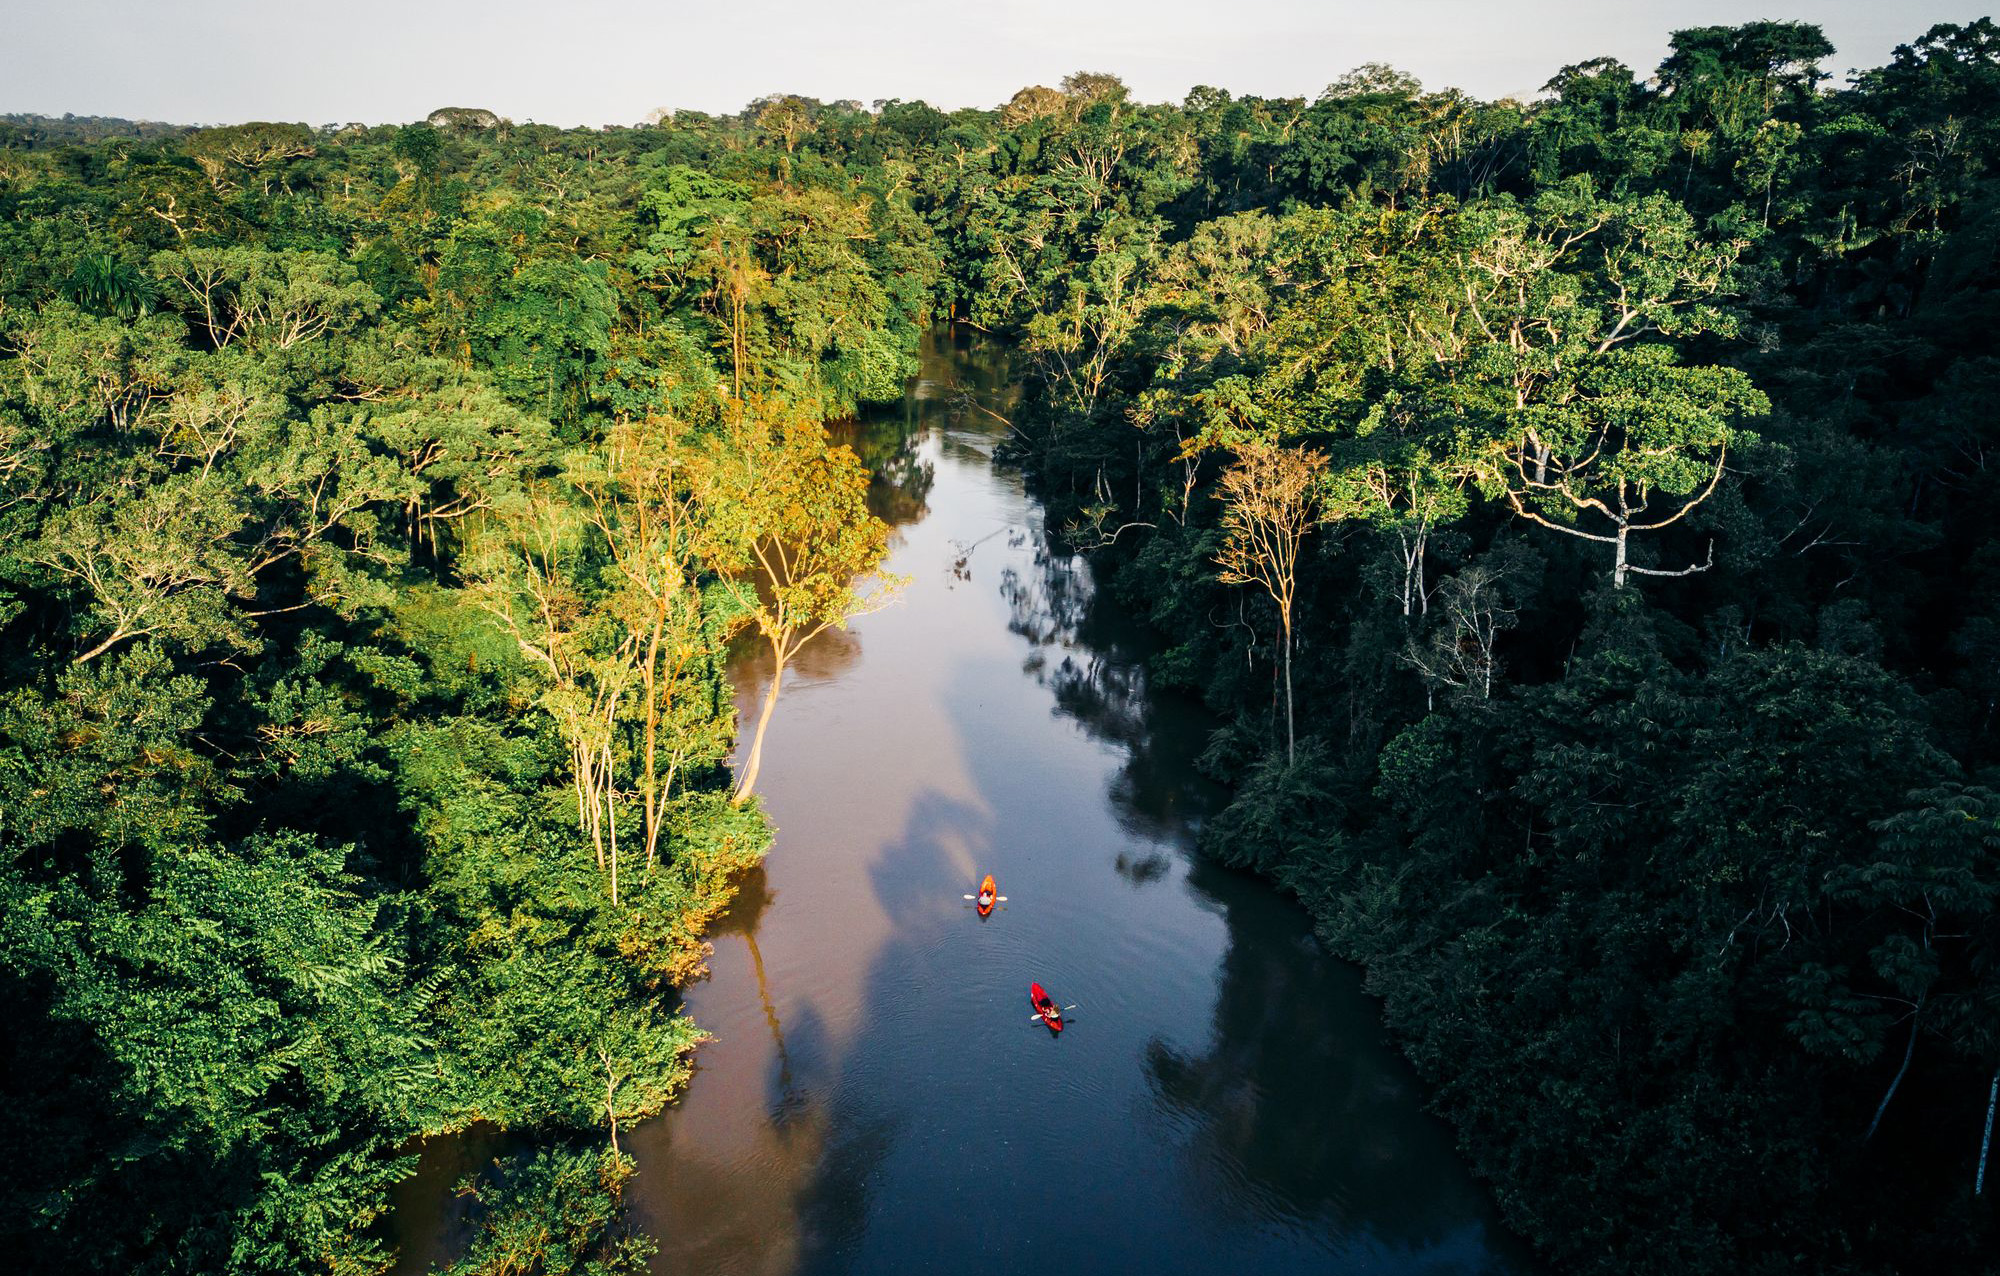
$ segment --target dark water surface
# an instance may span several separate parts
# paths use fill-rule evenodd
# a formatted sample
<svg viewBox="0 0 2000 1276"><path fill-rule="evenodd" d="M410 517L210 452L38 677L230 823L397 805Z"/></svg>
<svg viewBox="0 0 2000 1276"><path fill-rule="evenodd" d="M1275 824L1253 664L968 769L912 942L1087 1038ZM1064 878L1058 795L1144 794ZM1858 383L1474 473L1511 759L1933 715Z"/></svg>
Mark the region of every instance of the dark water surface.
<svg viewBox="0 0 2000 1276"><path fill-rule="evenodd" d="M780 830L776 847L714 937L713 977L688 991L690 1012L713 1035L682 1104L625 1139L641 1170L629 1192L637 1223L661 1243L660 1274L953 1273L1464 1273L1530 1270L1382 1033L1357 972L1322 953L1301 910L1259 881L1219 869L1192 854L1192 834L1217 797L1193 770L1208 727L1193 705L1147 692L1137 628L1094 589L1084 564L1049 548L1038 506L990 456L1005 427L982 406L1008 411L1000 353L941 338L903 410L857 427L854 443L877 470L878 509L899 529L892 569L913 578L899 603L809 647L791 674L765 746L763 799ZM441 1199L452 1168L492 1152L460 1142L433 1151L398 1205L407 1271L445 1255L458 1228ZM1030 979L1078 1008L1059 1038L1030 1021ZM990 871L1010 901L983 921L963 898ZM737 681L747 704L766 674L746 661Z"/></svg>

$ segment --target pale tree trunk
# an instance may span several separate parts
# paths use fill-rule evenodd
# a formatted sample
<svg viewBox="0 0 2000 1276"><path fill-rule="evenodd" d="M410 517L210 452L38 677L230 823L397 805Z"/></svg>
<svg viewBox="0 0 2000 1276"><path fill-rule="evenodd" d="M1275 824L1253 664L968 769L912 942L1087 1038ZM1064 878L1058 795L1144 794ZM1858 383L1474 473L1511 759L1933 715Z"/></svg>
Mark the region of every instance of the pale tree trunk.
<svg viewBox="0 0 2000 1276"><path fill-rule="evenodd" d="M657 775L658 657L664 620L664 614L656 617L645 658L644 679L644 726L642 776L645 825L645 864L648 872L654 867L662 813L663 797Z"/></svg>
<svg viewBox="0 0 2000 1276"><path fill-rule="evenodd" d="M573 742L571 746L573 789L576 797L579 832L588 832L590 828L589 816L591 808L587 792L586 764L582 746ZM598 856L598 866L601 870L603 865L600 845Z"/></svg>
<svg viewBox="0 0 2000 1276"><path fill-rule="evenodd" d="M1917 1008L1912 1015L1912 1026L1904 1058L1862 1139L1864 1144L1872 1138L1888 1106L1906 1073L1913 1055L1920 1024L1921 997Z"/></svg>
<svg viewBox="0 0 2000 1276"><path fill-rule="evenodd" d="M1425 581L1425 555L1428 533L1427 528L1416 537L1413 570L1416 597L1419 613L1428 616L1428 597Z"/></svg>
<svg viewBox="0 0 2000 1276"><path fill-rule="evenodd" d="M1996 1104L2000 1104L2000 1069L1996 1069L1989 1090L1989 1102L1975 1182L1975 1197L1983 1195L1983 1186L1994 1123Z"/></svg>
<svg viewBox="0 0 2000 1276"><path fill-rule="evenodd" d="M604 807L608 829L610 886L610 901L615 906L619 903L618 854L616 818L616 791L613 782L613 771L610 745L607 740L603 753L603 762L605 782Z"/></svg>
<svg viewBox="0 0 2000 1276"><path fill-rule="evenodd" d="M1398 539L1405 567L1401 601L1402 613L1406 618L1412 616L1415 596L1419 591L1416 586L1416 576L1422 552L1422 541L1419 537L1414 544L1406 532L1398 531Z"/></svg>
<svg viewBox="0 0 2000 1276"><path fill-rule="evenodd" d="M601 872L606 866L600 805L597 798L596 753L586 739L579 737L572 746L580 828L591 835L597 867Z"/></svg>
<svg viewBox="0 0 2000 1276"><path fill-rule="evenodd" d="M597 751L596 799L594 817L600 821L607 833L610 882L610 900L614 906L619 902L618 859L616 812L617 792L613 744L618 695L614 693L606 698L602 715L602 736Z"/></svg>
<svg viewBox="0 0 2000 1276"><path fill-rule="evenodd" d="M615 1103L615 1092L617 1085L617 1079L609 1052L599 1046L598 1051L600 1060L606 1071L606 1096L605 1109L610 1132L611 1145L615 1155L620 1151L618 1139L618 1126Z"/></svg>
<svg viewBox="0 0 2000 1276"><path fill-rule="evenodd" d="M1282 659L1287 731L1287 762L1289 767L1295 763L1295 737L1292 674L1292 631L1290 610L1288 606L1282 609L1283 645Z"/></svg>
<svg viewBox="0 0 2000 1276"><path fill-rule="evenodd" d="M740 805L750 796L757 779L761 764L761 753L767 728L777 703L785 665L783 658L774 646L774 667L772 679L763 701L749 752L732 801Z"/></svg>
<svg viewBox="0 0 2000 1276"><path fill-rule="evenodd" d="M612 1149L615 1155L620 1151L618 1137L617 1120L613 1101L615 1093L615 1086L608 1079L607 1084L607 1116L610 1129L610 1137Z"/></svg>
<svg viewBox="0 0 2000 1276"><path fill-rule="evenodd" d="M746 350L744 337L746 284L742 274L744 264L740 261L735 264L736 274L731 283L732 317L732 381L734 397L740 400L742 396L742 376Z"/></svg>

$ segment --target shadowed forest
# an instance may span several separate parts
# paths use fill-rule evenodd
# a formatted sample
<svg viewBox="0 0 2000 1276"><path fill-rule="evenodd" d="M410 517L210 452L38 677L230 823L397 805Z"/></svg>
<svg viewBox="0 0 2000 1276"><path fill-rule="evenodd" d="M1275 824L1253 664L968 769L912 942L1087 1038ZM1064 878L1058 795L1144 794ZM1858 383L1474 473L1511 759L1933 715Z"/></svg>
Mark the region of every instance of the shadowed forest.
<svg viewBox="0 0 2000 1276"><path fill-rule="evenodd" d="M465 1181L480 1223L455 1273L636 1273L655 1247L622 1219L623 1131L673 1102L702 1031L675 1007L707 956L703 935L773 836L755 801L762 740L800 650L896 596L864 461L825 427L902 396L925 332L949 321L1006 339L1023 382L1003 460L1026 471L1058 536L1159 633L1150 679L1200 695L1219 720L1201 763L1234 797L1201 832L1206 853L1295 893L1332 951L1353 961L1509 1223L1559 1273L1987 1271L1997 1243L1990 1149L2000 1081L2000 353L2000 28L1986 18L1915 37L1884 65L1835 83L1816 27L1772 22L1679 31L1657 69L1597 60L1559 69L1533 101L1479 101L1370 63L1305 101L1196 89L1178 106L1135 103L1116 76L1083 72L987 111L768 97L729 117L680 111L638 126L565 131L452 108L410 126L175 125L0 116L0 990L4 1241L24 1271L380 1273L394 1258L381 1217L421 1138L485 1126L533 1134L533 1148ZM738 724L724 663L734 643L762 649L769 694ZM1167 1057L1176 1086L1210 1082Z"/></svg>

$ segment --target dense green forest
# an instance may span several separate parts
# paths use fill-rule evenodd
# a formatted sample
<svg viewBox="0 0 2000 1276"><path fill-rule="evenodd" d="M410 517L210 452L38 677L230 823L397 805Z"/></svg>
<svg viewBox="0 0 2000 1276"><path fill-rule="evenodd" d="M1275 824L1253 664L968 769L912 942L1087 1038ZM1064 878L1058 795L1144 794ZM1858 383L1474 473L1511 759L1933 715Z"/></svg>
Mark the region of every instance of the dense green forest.
<svg viewBox="0 0 2000 1276"><path fill-rule="evenodd" d="M701 928L770 837L751 798L764 707L737 778L722 657L732 633L764 641L778 670L816 632L882 600L884 529L861 508L862 466L820 424L901 392L920 332L943 317L1011 338L1028 382L1011 444L1062 531L1165 636L1153 677L1201 693L1222 719L1205 761L1237 796L1203 834L1210 852L1292 889L1369 984L1510 1222L1562 1272L1970 1270L1992 1265L1996 1187L1984 1182L2000 1056L2000 508L1987 482L2000 382L2000 27L1938 26L1839 86L1819 30L1792 22L1682 30L1650 79L1610 59L1561 68L1534 102L1482 102L1369 64L1305 101L1195 89L1180 106L1136 104L1115 76L1082 73L988 111L770 97L728 118L681 112L642 127L563 131L451 110L409 127L159 129L13 117L0 127L0 879L8 1043L8 1240L38 1266L129 1271L377 1271L388 1258L377 1219L413 1136L488 1122L541 1132L546 1146L478 1190L489 1209L464 1271L634 1269L648 1247L618 1227L616 1130L669 1102L698 1029L664 1009L701 964Z"/></svg>
<svg viewBox="0 0 2000 1276"><path fill-rule="evenodd" d="M862 400L897 397L936 295L937 259L906 197L873 193L839 173L789 182L765 156L709 166L706 145L662 134L609 155L598 138L542 130L469 137L425 125L327 137L300 126L256 124L132 140L86 124L0 131L0 651L0 824L6 843L0 934L8 1034L5 1223L11 1250L38 1271L373 1272L391 1259L378 1219L412 1138L490 1123L552 1140L482 1192L490 1233L464 1260L469 1272L528 1260L635 1269L648 1242L607 1232L630 1163L616 1152L619 1126L659 1112L685 1077L699 1029L674 1011L674 988L701 972L704 928L770 841L750 791L776 679L737 778L725 766L736 721L723 663L732 634L755 634L779 658L882 597L887 528L865 509L866 469L821 426Z"/></svg>

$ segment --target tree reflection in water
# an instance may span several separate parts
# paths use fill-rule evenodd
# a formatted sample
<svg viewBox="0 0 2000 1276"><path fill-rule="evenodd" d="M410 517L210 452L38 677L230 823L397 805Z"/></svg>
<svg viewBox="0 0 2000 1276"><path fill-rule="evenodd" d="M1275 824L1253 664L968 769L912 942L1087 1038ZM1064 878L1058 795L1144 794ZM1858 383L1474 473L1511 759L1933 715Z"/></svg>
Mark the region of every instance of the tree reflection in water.
<svg viewBox="0 0 2000 1276"><path fill-rule="evenodd" d="M1206 1047L1192 1052L1156 1038L1147 1047L1143 1066L1159 1111L1180 1129L1189 1197L1240 1222L1306 1224L1363 1264L1388 1256L1446 1269L1508 1271L1528 1268L1515 1240L1496 1225L1483 1192L1462 1176L1441 1184L1435 1168L1453 1158L1447 1129L1423 1112L1421 1091L1408 1065L1382 1038L1374 1003L1362 993L1360 972L1325 955L1301 909L1262 883L1192 855L1193 836L1226 795L1199 774L1196 763L1214 722L1193 698L1150 688L1144 662L1153 647L1144 627L1098 591L1086 562L1036 537L1032 569L1004 572L999 584L1013 631L1031 644L1026 670L1052 693L1057 712L1124 754L1106 795L1138 844L1118 850L1113 867L1135 887L1170 881L1177 862L1187 862L1187 887L1225 919L1229 937Z"/></svg>
<svg viewBox="0 0 2000 1276"><path fill-rule="evenodd" d="M1480 1270L1513 1270L1517 1264L1494 1253L1515 1248L1495 1225L1481 1193L1468 1181L1441 1182L1435 1167L1451 1156L1448 1130L1421 1110L1421 1094L1407 1064L1383 1041L1372 1001L1361 995L1360 972L1324 955L1294 905L1212 863L1194 866L1192 886L1226 912L1230 934L1207 1044L1201 1051L1180 1050L1158 1038L1149 1045L1144 1066L1161 1112L1188 1128L1182 1169L1198 1181L1191 1195L1221 1212L1315 1224L1350 1248L1469 1264Z"/></svg>
<svg viewBox="0 0 2000 1276"><path fill-rule="evenodd" d="M870 472L868 503L873 512L893 527L918 522L929 512L927 502L935 477L934 466L920 454L923 426L897 417L871 416L830 424L829 433L834 440L850 447Z"/></svg>
<svg viewBox="0 0 2000 1276"><path fill-rule="evenodd" d="M1125 754L1109 794L1124 830L1139 839L1164 844L1186 844L1223 797L1219 787L1202 777L1195 763L1213 725L1204 709L1190 697L1154 690L1144 665L1154 646L1146 630L1120 608L1102 599L1085 559L1052 546L1041 529L1034 530L1033 571L1005 570L998 586L1010 612L1009 628L1032 644L1022 667L1053 695L1057 712L1077 723L1090 737L1119 747ZM1136 886L1162 880L1167 866L1159 851L1137 856L1120 852L1118 871Z"/></svg>
<svg viewBox="0 0 2000 1276"><path fill-rule="evenodd" d="M921 446L928 432L968 429L984 435L1011 410L1019 391L1011 376L1007 352L996 344L971 342L947 331L932 330L919 348L919 369L898 404L866 411L829 428L835 439L850 446L871 472L870 505L876 514L894 527L915 523L929 512L927 501L935 480L935 464L922 456Z"/></svg>

